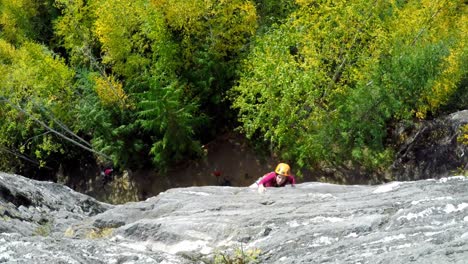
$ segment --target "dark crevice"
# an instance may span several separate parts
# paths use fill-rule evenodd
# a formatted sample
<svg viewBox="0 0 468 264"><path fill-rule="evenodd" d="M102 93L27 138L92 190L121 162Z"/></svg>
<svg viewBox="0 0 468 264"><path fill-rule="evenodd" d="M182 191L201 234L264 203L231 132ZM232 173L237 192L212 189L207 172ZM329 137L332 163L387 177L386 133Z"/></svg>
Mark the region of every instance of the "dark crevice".
<svg viewBox="0 0 468 264"><path fill-rule="evenodd" d="M18 193L12 194L12 192L8 189L3 186L0 186L0 197L7 202L11 202L13 204L17 207L22 206L20 205L27 207L31 206L33 204L32 201L22 194Z"/></svg>

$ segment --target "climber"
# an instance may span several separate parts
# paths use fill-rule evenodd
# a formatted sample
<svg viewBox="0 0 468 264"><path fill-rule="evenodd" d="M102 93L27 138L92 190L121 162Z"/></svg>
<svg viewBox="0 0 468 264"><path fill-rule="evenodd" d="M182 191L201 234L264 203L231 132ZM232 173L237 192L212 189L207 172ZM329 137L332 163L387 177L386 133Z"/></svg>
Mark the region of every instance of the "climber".
<svg viewBox="0 0 468 264"><path fill-rule="evenodd" d="M222 176L222 172L220 170L216 169L212 172L212 176L213 175L216 177L217 183L220 186L232 186L232 184L230 180L224 176Z"/></svg>
<svg viewBox="0 0 468 264"><path fill-rule="evenodd" d="M102 180L102 184L105 185L110 181L112 180L113 172L114 171L112 167L110 165L103 170L101 172Z"/></svg>
<svg viewBox="0 0 468 264"><path fill-rule="evenodd" d="M289 164L283 163L279 163L276 168L274 172L270 172L259 178L256 182L249 186L251 188L257 188L259 193L264 193L267 187L283 187L287 184L294 186L296 182L294 177L291 173Z"/></svg>

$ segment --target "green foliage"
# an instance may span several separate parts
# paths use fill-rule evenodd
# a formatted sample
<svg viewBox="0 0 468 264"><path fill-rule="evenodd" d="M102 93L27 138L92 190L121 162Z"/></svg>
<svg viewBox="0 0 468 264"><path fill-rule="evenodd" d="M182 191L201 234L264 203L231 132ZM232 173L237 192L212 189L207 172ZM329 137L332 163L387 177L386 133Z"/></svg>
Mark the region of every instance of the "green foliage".
<svg viewBox="0 0 468 264"><path fill-rule="evenodd" d="M95 37L92 33L93 24L95 19L93 11L91 13L92 6L86 4L87 1L79 0L75 1L63 0L56 0L55 3L56 7L61 11L62 15L54 21L54 33L60 40L60 44L68 51L68 58L72 66L93 68L97 62L94 59L93 54L98 52L99 45Z"/></svg>
<svg viewBox="0 0 468 264"><path fill-rule="evenodd" d="M447 103L445 105L441 105L439 111L442 114L448 114L452 113L456 111L465 110L467 105L468 105L468 89L461 89L464 87L468 87L468 76L465 75L460 82L459 87L448 99ZM463 72L468 73L468 69Z"/></svg>
<svg viewBox="0 0 468 264"><path fill-rule="evenodd" d="M112 161L116 167L138 168L152 164L162 172L176 163L200 155L200 145L226 129L234 128L238 119L242 131L259 145L265 146L278 157L303 167L326 166L347 170L358 168L378 172L392 159L393 151L386 134L391 124L466 107L467 39L467 5L460 0L363 1L298 0L294 1L238 0L228 1L206 0L39 0L0 0L0 151L9 155L0 155L0 169L16 171L28 163L42 166L91 151L100 162Z"/></svg>
<svg viewBox="0 0 468 264"><path fill-rule="evenodd" d="M164 171L170 163L178 162L191 153L201 153L201 147L199 143L193 139L194 129L198 124L204 121L203 116L196 116L197 104L188 102L185 104L182 98L183 87L175 82L167 86L160 86L160 82L155 78L150 81L151 90L147 93L141 95L142 99L139 104L140 110L138 114L140 118L139 121L144 130L150 132L153 136L153 142L150 153L156 166Z"/></svg>
<svg viewBox="0 0 468 264"><path fill-rule="evenodd" d="M75 107L72 112L79 122L74 123L74 130L81 131L86 137L91 139L90 142L93 148L106 155L109 156L115 167L134 167L142 163L140 159L143 151L142 140L138 135L138 128L136 124L131 122L135 117L135 112L127 109L122 109L120 104L108 104L108 101L102 101L98 95L96 89L95 77L100 75L98 73L81 70L77 76L76 91L80 94L79 103ZM100 163L108 163L107 157L97 157Z"/></svg>
<svg viewBox="0 0 468 264"><path fill-rule="evenodd" d="M461 132L461 133L458 139L458 141L462 143L463 144L468 145L468 124L463 126L462 125Z"/></svg>
<svg viewBox="0 0 468 264"><path fill-rule="evenodd" d="M62 151L63 141L57 139L45 126L55 127L57 118L66 123L74 119L67 114L70 110L73 99L72 82L73 72L65 65L63 60L57 57L43 46L28 42L24 43L21 48L16 49L0 38L0 53L3 58L0 65L0 84L1 88L0 92L2 121L0 121L0 145L2 149L17 156L25 155L23 160L28 160L43 167L51 154ZM9 162L9 166L20 165L19 160Z"/></svg>
<svg viewBox="0 0 468 264"><path fill-rule="evenodd" d="M180 59L179 78L187 82L185 89L188 97L200 102L200 111L212 119L206 126L202 136L209 134L208 139L212 139L213 135L228 126L232 114L229 113L228 103L225 99L225 93L236 78L236 72L238 59L247 49L250 37L254 35L257 27L257 13L253 2L248 0L220 1L211 0L207 1L188 1L160 0L152 2L163 11L167 26L180 48Z"/></svg>
<svg viewBox="0 0 468 264"><path fill-rule="evenodd" d="M241 129L250 137L261 135L261 139L271 143L273 151L282 159L294 161L300 166L312 166L325 163L336 168L352 169L356 167L375 171L386 166L392 157L392 150L385 145L387 126L392 121L424 116L428 111L435 111L457 90L465 70L466 38L462 37L466 25L461 22L466 20L465 8L462 1L411 1L399 4L380 1L372 2L356 0L352 1L295 1L301 7L289 16L282 25L272 27L265 35L258 38L248 58L244 61L238 85L232 89L233 108L238 110Z"/></svg>
<svg viewBox="0 0 468 264"><path fill-rule="evenodd" d="M181 39L181 43L185 60L185 67L190 66L190 63L197 63L193 60L193 54L199 49L207 49L208 52L219 58L224 57L231 56L239 52L243 45L248 41L248 37L255 33L257 22L257 17L255 7L251 1L245 0L236 0L227 2L223 1L204 1L198 0L194 1L154 0L155 6L163 11L168 24L169 29L173 30Z"/></svg>
<svg viewBox="0 0 468 264"><path fill-rule="evenodd" d="M0 25L2 26L1 37L13 43L21 43L29 38L33 38L34 32L33 24L31 23L32 18L37 15L37 2L29 0L0 0Z"/></svg>
<svg viewBox="0 0 468 264"><path fill-rule="evenodd" d="M165 26L162 14L152 7L148 1L142 0L129 2L120 0L112 0L100 1L96 0L94 6L94 16L96 17L93 30L99 41L102 46L102 50L104 54L102 58L102 63L112 65L112 69L115 73L126 77L131 78L139 74L150 66L150 64L156 60L161 60L160 55L167 62L165 53L159 53L169 45ZM169 57L173 54L169 53Z"/></svg>
<svg viewBox="0 0 468 264"><path fill-rule="evenodd" d="M51 22L57 15L56 9L52 7L53 0L0 0L0 37L8 41L13 44L18 45L31 40L36 40L45 43L51 44L52 30Z"/></svg>
<svg viewBox="0 0 468 264"><path fill-rule="evenodd" d="M217 251L214 255L212 260L204 263L223 264L250 264L259 263L258 257L261 252L259 249L252 249L246 250L241 246L232 251Z"/></svg>
<svg viewBox="0 0 468 264"><path fill-rule="evenodd" d="M102 117L100 121L90 120L84 116L85 111L81 111L84 124L79 127L85 131L94 128L92 144L95 148L113 157L114 162L126 166L131 165L130 157L140 157L150 143L149 152L153 162L162 172L171 164L191 156L197 156L200 152L200 144L195 137L200 136L199 127L208 121L206 115L218 114L219 107L211 107L221 102L226 85L223 81L216 82L214 75L227 79L232 79L231 66L225 63L225 58L230 58L242 49L249 35L254 33L256 22L255 10L249 1L237 1L228 5L222 2L147 1L143 0L131 2L112 0L101 1L95 0L86 5L82 2L71 3L62 1L61 6L65 11L65 16L58 21L57 26L58 33L66 39L65 45L72 55L90 62L91 70L97 74L88 85L94 86L95 93L85 93L92 97L98 95L99 100L88 98L93 104L86 103L88 111ZM102 60L93 57L95 47L101 47ZM69 29L74 25L79 25L81 21L85 24L76 32L76 27ZM84 49L76 49L77 43L84 43ZM119 110L112 108L118 104L122 105ZM200 112L198 102L202 102L203 107ZM97 129L107 123L106 129ZM129 157L124 157L123 153L129 153ZM183 10L182 15L175 13ZM79 37L67 38L67 35Z"/></svg>
<svg viewBox="0 0 468 264"><path fill-rule="evenodd" d="M149 158L144 156L149 155L160 171L164 171L169 165L182 159L185 154L192 155L200 150L199 144L193 137L193 125L201 118L192 118L193 112L197 110L197 105L186 98L180 86L172 84L177 82L176 71L180 64L177 57L178 47L171 39L164 22L162 14L152 7L150 1L101 1L95 0L86 5L82 2L73 3L61 2L66 14L57 24L58 33L65 36L78 36L66 40L65 45L78 62L82 57L89 62L90 71L83 71L79 86L82 93L82 103L77 111L81 121L77 126L81 130L91 134L93 147L110 156L115 165L121 167L139 167L147 165ZM82 21L87 23L76 32L69 31L70 25L78 24ZM100 46L103 60L97 59L91 50ZM77 48L77 42L86 45L83 49Z"/></svg>
<svg viewBox="0 0 468 264"><path fill-rule="evenodd" d="M269 1L271 0L255 0L256 9L259 17L259 24L260 34L262 31L266 31L274 24L280 24L284 19L288 18L291 13L295 11L298 7L295 1L285 0Z"/></svg>

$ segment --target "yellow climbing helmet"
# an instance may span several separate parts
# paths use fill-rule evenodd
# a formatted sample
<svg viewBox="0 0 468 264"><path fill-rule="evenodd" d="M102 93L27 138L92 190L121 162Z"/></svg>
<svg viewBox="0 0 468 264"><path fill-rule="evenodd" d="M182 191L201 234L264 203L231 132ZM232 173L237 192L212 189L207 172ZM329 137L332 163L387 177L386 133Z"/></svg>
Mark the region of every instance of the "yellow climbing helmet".
<svg viewBox="0 0 468 264"><path fill-rule="evenodd" d="M288 164L284 163L279 163L276 168L275 171L275 173L285 176L291 176L290 170L290 166Z"/></svg>

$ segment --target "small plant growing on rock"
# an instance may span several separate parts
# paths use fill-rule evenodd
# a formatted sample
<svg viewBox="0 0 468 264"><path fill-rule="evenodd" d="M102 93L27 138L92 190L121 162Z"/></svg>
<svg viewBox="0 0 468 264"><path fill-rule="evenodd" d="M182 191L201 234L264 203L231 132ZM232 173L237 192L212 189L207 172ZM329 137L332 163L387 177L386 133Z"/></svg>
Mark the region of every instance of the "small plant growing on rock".
<svg viewBox="0 0 468 264"><path fill-rule="evenodd" d="M44 236L44 237L49 235L51 231L52 227L50 226L53 225L49 222L45 222L45 223L38 225L38 227L34 230L33 235L38 236Z"/></svg>
<svg viewBox="0 0 468 264"><path fill-rule="evenodd" d="M11 220L11 218L7 215L6 210L7 209L3 206L0 206L0 220L7 221Z"/></svg>
<svg viewBox="0 0 468 264"><path fill-rule="evenodd" d="M457 137L458 142L467 146L468 146L468 124L466 124L461 127L461 132L458 138ZM468 171L466 166L462 168L459 168L457 174L460 175L468 176Z"/></svg>
<svg viewBox="0 0 468 264"><path fill-rule="evenodd" d="M460 136L458 137L458 141L463 144L466 145L468 145L468 124L467 124L463 126L462 125L461 130L462 130Z"/></svg>
<svg viewBox="0 0 468 264"><path fill-rule="evenodd" d="M261 251L258 249L253 248L255 249L244 250L244 249L241 244L241 246L240 247L236 249L232 252L224 251L226 252L219 252L215 253L214 257L212 262L208 262L210 263L217 264L248 264L259 263L258 259L257 259Z"/></svg>
<svg viewBox="0 0 468 264"><path fill-rule="evenodd" d="M72 227L68 227L66 231L64 232L64 236L67 237L71 238L72 237L73 237L75 233L73 228Z"/></svg>
<svg viewBox="0 0 468 264"><path fill-rule="evenodd" d="M97 239L99 238L108 237L112 235L114 228L103 228L99 229L94 229L89 232L86 236L89 239Z"/></svg>

